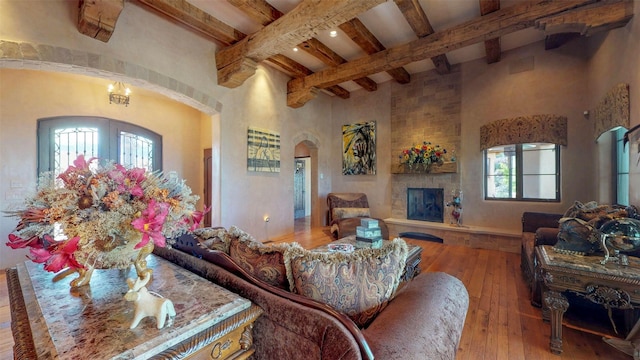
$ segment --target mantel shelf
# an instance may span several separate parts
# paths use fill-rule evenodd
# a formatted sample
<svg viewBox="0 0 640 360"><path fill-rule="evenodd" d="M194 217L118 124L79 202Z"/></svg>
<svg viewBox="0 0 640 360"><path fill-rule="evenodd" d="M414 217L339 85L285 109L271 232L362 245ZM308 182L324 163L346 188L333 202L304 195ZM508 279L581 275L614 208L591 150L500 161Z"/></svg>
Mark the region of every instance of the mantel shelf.
<svg viewBox="0 0 640 360"><path fill-rule="evenodd" d="M433 174L454 173L458 173L458 162L445 162L441 165L432 165L427 172L422 169L410 169L402 164L395 164L391 166L391 174L424 174L429 175Z"/></svg>

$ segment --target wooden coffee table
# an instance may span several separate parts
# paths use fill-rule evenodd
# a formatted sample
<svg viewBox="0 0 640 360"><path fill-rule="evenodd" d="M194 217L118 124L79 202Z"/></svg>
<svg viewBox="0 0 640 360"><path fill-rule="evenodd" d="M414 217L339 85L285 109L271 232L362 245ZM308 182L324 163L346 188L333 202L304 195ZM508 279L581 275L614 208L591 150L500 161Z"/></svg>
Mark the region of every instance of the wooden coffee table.
<svg viewBox="0 0 640 360"><path fill-rule="evenodd" d="M419 246L407 244L408 252L406 263L405 270L401 279L403 281L409 281L419 274L420 270L419 266L421 259L422 248ZM356 235L351 235L332 242L331 244L352 244L356 249L368 247L356 241ZM328 251L328 244L311 249L314 251ZM388 240L383 240L383 244L391 242Z"/></svg>
<svg viewBox="0 0 640 360"><path fill-rule="evenodd" d="M607 310L615 308L631 310L640 304L640 259L633 257L629 257L629 266L624 266L613 263L601 264L602 256L585 256L564 254L555 252L551 246L544 245L535 247L536 286L542 286L543 294L543 317L551 321L551 329L550 348L552 353L558 354L562 353L562 323L564 314L569 307L569 303L563 292L570 291L595 303L603 306Z"/></svg>

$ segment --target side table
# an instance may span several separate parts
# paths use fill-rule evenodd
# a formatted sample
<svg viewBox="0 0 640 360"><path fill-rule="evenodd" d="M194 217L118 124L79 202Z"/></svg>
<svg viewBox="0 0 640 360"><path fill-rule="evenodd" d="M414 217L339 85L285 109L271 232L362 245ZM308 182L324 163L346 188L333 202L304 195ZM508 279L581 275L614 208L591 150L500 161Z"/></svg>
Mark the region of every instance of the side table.
<svg viewBox="0 0 640 360"><path fill-rule="evenodd" d="M630 257L630 265L622 266L612 263L601 265L602 256L587 256L571 255L555 252L551 246L543 245L535 248L536 282L543 284L543 318L549 318L551 325L550 349L552 353L558 354L562 353L562 323L564 314L569 307L569 303L563 292L570 291L597 304L601 305L606 309L632 309L640 303L640 259Z"/></svg>
<svg viewBox="0 0 640 360"><path fill-rule="evenodd" d="M184 359L245 359L254 353L252 331L253 323L262 313L262 309L236 294L154 255L148 255L147 262L153 273L149 288L172 300L177 313L172 324L168 324L162 329L157 329L154 318L144 318L135 329L128 329L133 317L134 304L126 301L123 297L127 290L126 278L136 277L135 270L95 270L90 285L71 290L69 283L75 276L57 279L56 275L45 271L41 265L28 261L7 270L7 282L9 290L14 346L14 359Z"/></svg>

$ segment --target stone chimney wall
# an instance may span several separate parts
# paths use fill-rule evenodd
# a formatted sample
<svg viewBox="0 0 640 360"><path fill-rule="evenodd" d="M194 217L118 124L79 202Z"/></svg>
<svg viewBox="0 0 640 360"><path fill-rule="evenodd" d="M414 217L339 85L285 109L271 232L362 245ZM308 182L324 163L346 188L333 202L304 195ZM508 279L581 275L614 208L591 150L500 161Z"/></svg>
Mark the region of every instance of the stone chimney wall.
<svg viewBox="0 0 640 360"><path fill-rule="evenodd" d="M391 159L392 173L400 166L400 157L402 150L415 145L421 145L424 141L428 141L435 145L440 145L448 151L447 158L460 153L461 139L461 70L459 65L453 65L449 74L439 74L434 70L412 75L411 83L404 85L394 83L391 90ZM406 189L410 187L444 188L444 203L452 200L452 191L460 187L461 173L422 174L396 174L392 175L392 218L407 219L407 196ZM446 207L444 222L449 223L451 209ZM463 209L464 207L464 192L463 194Z"/></svg>

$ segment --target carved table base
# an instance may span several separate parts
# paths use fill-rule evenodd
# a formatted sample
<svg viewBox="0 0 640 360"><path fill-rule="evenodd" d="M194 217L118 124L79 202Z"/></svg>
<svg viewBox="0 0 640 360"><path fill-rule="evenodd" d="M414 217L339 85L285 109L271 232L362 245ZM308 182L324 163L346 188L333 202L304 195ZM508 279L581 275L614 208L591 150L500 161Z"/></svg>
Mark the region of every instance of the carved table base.
<svg viewBox="0 0 640 360"><path fill-rule="evenodd" d="M544 295L543 299L545 304L545 308L549 310L550 312L551 331L550 346L551 352L555 354L561 354L563 350L562 341L562 322L564 314L568 308L569 304L565 296L558 292L554 291L547 291Z"/></svg>
<svg viewBox="0 0 640 360"><path fill-rule="evenodd" d="M585 256L556 253L551 246L537 246L535 250L536 259L535 280L543 290L543 320L550 320L551 328L550 349L553 354L561 354L563 349L562 332L563 317L569 306L568 299L561 293L566 292L574 293L604 307L608 312L613 329L617 334L617 329L612 319L612 309L633 310L635 305L640 304L640 259L630 257L630 266L619 266L615 264L601 264L599 256ZM640 336L635 341L627 341L635 353L640 349ZM640 354L634 354L635 360L640 360ZM613 339L607 343L619 343ZM639 328L635 330L640 334Z"/></svg>

